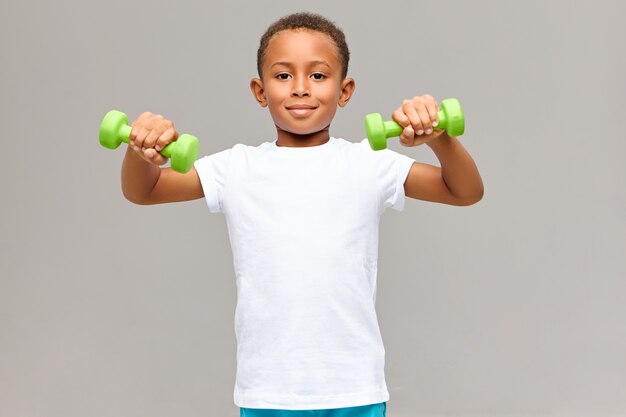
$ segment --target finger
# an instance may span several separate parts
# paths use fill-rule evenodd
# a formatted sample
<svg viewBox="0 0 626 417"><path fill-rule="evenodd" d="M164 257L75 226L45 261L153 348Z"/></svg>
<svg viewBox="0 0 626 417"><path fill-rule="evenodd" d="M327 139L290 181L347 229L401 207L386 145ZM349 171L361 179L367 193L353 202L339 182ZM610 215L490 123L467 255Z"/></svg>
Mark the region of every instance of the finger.
<svg viewBox="0 0 626 417"><path fill-rule="evenodd" d="M145 127L142 127L136 137L134 141L134 146L138 148L142 148L143 147L143 143L146 137L147 137L151 130Z"/></svg>
<svg viewBox="0 0 626 417"><path fill-rule="evenodd" d="M133 145L139 132L141 129L141 127L137 125L137 120L135 120L131 125L131 132L129 136L129 144Z"/></svg>
<svg viewBox="0 0 626 417"><path fill-rule="evenodd" d="M404 128L405 128L411 124L409 119L400 107L394 111L392 115L392 119L398 123L398 124Z"/></svg>
<svg viewBox="0 0 626 417"><path fill-rule="evenodd" d="M409 102L402 107L404 111L409 118L414 131L418 135L424 134L424 129L422 123L422 121L413 102Z"/></svg>
<svg viewBox="0 0 626 417"><path fill-rule="evenodd" d="M132 122L131 127L131 133L129 138L130 142L131 142L135 141L142 128L144 127L146 119L147 119L153 115L149 112L145 112L140 115Z"/></svg>
<svg viewBox="0 0 626 417"><path fill-rule="evenodd" d="M421 100L415 109L421 122L422 127L423 131L422 133L428 133L426 134L432 133L432 123L428 112L426 103ZM418 131L418 135L420 134Z"/></svg>
<svg viewBox="0 0 626 417"><path fill-rule="evenodd" d="M177 139L178 135L174 128L169 128L171 129L168 129L159 136L154 146L154 147L157 151L161 151L165 146Z"/></svg>
<svg viewBox="0 0 626 417"><path fill-rule="evenodd" d="M436 100L431 96L429 96L429 99L426 104L426 109L428 113L432 127L436 127L438 123L438 113L439 111L438 106ZM429 133L427 128L427 134L428 134L432 133L432 129L430 133Z"/></svg>
<svg viewBox="0 0 626 417"><path fill-rule="evenodd" d="M142 147L147 149L149 148L153 148L157 140L162 133L160 130L154 129L152 130L151 130L149 134L148 134L143 142Z"/></svg>

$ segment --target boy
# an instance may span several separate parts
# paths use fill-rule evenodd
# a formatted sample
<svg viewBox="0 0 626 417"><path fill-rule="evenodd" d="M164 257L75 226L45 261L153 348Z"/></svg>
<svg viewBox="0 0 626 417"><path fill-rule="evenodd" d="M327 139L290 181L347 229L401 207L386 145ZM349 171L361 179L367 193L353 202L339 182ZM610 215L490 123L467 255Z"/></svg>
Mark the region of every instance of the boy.
<svg viewBox="0 0 626 417"><path fill-rule="evenodd" d="M255 100L268 109L277 129L277 139L255 147L242 145L199 159L186 175L158 167L167 161L157 151L178 137L172 122L147 112L133 122L129 146L122 168L122 189L127 199L138 204L153 204L205 198L211 212L224 212L232 248L238 296L235 318L237 345L237 374L234 397L242 416L298 416L307 412L327 416L384 417L389 394L384 379L384 351L375 310L379 218L388 206L402 211L405 197L456 205L470 205L482 199L483 183L472 158L457 139L433 128L437 123L438 104L430 94L403 101L391 117L404 127L400 140L404 146L428 145L440 160L441 168L419 163L392 150L372 151L367 142L353 143L329 136L329 128L338 106L345 107L355 89L355 81L347 76L349 53L342 30L319 15L299 13L284 17L271 25L261 39L257 60L259 76L249 83Z"/></svg>

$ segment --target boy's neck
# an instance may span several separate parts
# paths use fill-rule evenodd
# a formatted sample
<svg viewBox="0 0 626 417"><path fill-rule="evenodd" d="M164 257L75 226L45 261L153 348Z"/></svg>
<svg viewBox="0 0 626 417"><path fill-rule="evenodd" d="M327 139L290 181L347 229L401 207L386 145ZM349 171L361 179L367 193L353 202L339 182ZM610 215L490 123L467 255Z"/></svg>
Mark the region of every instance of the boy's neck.
<svg viewBox="0 0 626 417"><path fill-rule="evenodd" d="M300 135L285 131L277 127L277 140L276 145L282 147L309 147L322 145L328 142L330 138L329 131L329 126L319 131L304 135Z"/></svg>

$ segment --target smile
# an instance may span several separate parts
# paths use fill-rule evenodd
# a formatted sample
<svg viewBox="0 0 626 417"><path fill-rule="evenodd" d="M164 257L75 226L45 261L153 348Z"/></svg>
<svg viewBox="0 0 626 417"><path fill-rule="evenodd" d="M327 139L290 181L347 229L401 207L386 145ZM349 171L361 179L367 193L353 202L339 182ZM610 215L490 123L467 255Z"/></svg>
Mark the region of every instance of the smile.
<svg viewBox="0 0 626 417"><path fill-rule="evenodd" d="M288 111L295 117L301 118L309 115L314 112L315 108L304 108L300 109L296 108L288 109Z"/></svg>
<svg viewBox="0 0 626 417"><path fill-rule="evenodd" d="M311 106L307 105L293 105L295 106L290 106L286 107L292 116L299 118L307 117L308 116L316 110L316 107Z"/></svg>

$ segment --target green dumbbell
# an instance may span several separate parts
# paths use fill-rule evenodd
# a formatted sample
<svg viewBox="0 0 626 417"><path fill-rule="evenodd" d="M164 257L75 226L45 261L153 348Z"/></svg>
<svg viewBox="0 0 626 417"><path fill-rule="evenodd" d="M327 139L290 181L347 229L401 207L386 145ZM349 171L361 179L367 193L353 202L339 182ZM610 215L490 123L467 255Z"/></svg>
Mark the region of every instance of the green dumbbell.
<svg viewBox="0 0 626 417"><path fill-rule="evenodd" d="M187 134L183 134L178 137L176 141L170 143L161 150L160 154L171 160L171 166L173 170L182 173L188 172L192 167L197 158L199 146L198 139L194 136ZM128 120L127 115L122 112L115 110L111 110L105 116L100 126L99 133L99 140L101 145L110 149L116 149L123 142L128 144L132 127L128 125Z"/></svg>
<svg viewBox="0 0 626 417"><path fill-rule="evenodd" d="M384 121L380 113L373 113L367 115L365 119L366 134L372 150L381 150L386 148L387 144L387 138L399 136L403 132L403 127L393 120L388 121ZM433 129L439 130L445 129L450 136L461 136L464 132L464 116L459 101L454 98L448 98L441 101L441 109L438 114L438 126Z"/></svg>

